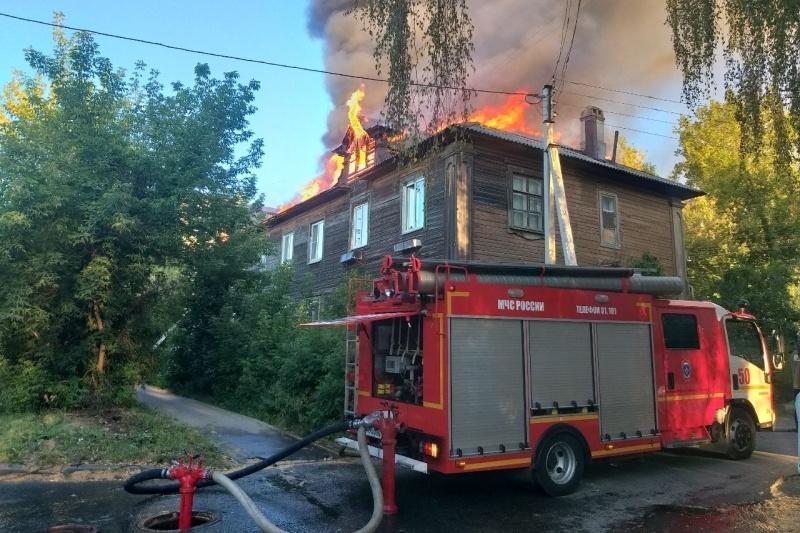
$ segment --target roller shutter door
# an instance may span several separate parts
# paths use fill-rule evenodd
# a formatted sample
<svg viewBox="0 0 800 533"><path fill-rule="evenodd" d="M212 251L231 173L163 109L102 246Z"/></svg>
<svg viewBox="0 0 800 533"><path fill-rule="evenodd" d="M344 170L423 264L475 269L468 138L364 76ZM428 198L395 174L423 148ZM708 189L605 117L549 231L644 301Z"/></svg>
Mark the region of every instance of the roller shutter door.
<svg viewBox="0 0 800 533"><path fill-rule="evenodd" d="M591 324L586 322L531 321L529 325L529 336L531 360L531 385L532 407L539 403L542 409L552 408L555 401L562 408L572 406L573 400L579 406L585 406L595 402L592 351Z"/></svg>
<svg viewBox="0 0 800 533"><path fill-rule="evenodd" d="M522 322L517 320L454 318L450 320L451 434L451 455L455 455L458 448L464 456L479 454L478 447L482 447L484 453L495 453L501 451L501 444L509 453L519 449L520 442L527 445L527 425L525 391L525 373L523 351Z"/></svg>
<svg viewBox="0 0 800 533"><path fill-rule="evenodd" d="M596 323L595 329L599 392L600 423L602 436L608 434L613 439L621 438L623 432L629 439L639 431L644 435L649 434L652 429L656 428L654 394L653 369L650 326L646 324L630 324Z"/></svg>

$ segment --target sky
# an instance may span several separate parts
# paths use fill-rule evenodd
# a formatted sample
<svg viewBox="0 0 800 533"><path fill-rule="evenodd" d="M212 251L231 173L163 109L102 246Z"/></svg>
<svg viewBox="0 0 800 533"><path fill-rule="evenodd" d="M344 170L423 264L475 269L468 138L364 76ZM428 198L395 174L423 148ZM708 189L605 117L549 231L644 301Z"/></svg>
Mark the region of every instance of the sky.
<svg viewBox="0 0 800 533"><path fill-rule="evenodd" d="M372 41L343 10L344 0L241 0L230 4L211 0L113 2L94 0L33 0L0 3L1 12L50 22L54 11L63 11L67 25L152 40L180 46L309 67L375 75L371 54ZM236 69L243 80L256 79L262 83L254 104L259 108L250 123L255 135L264 139L265 153L262 167L256 171L258 187L266 196L266 205L275 206L288 201L310 180L320 173L320 160L344 133L344 101L359 82L309 73L204 56L97 36L101 51L117 67L131 69L138 59L161 72L161 82L191 81L195 63L207 62L215 75ZM566 78L608 88L632 91L678 101L682 79L675 67L662 0L585 0ZM562 0L494 0L490 3L473 0L469 3L475 27L475 72L470 81L473 86L500 90L538 89L546 82L559 46L564 9ZM676 161L673 126L678 116L646 107L682 112L687 109L682 105L568 83L562 96L557 125L568 144L577 144L578 114L585 105L595 104L607 111L607 141L617 125L631 144L644 150L661 175L669 176ZM7 83L14 68L28 72L22 51L28 46L48 52L52 47L51 28L0 17L0 85ZM367 125L378 121L385 85L368 82L364 110ZM502 104L503 96L480 96L477 106Z"/></svg>
<svg viewBox="0 0 800 533"><path fill-rule="evenodd" d="M131 36L192 48L322 68L322 41L308 36L305 1L243 0L232 3L208 0L115 2L88 0L33 0L29 2L1 2L0 12L51 22L53 11L63 11L66 25ZM325 150L321 138L326 129L326 118L332 104L326 92L323 75L304 73L185 53L98 36L101 54L109 57L115 66L130 69L140 59L159 71L163 82L192 80L194 66L199 62L208 62L214 75L219 77L224 72L237 70L243 80L255 79L262 82L254 103L259 109L250 121L256 136L264 139L265 155L262 167L256 171L259 190L266 194L266 204L274 206L289 199L307 181L319 173L319 157ZM24 57L24 48L31 47L46 51L52 50L51 28L0 17L0 85L4 85L10 80L13 69L29 72Z"/></svg>

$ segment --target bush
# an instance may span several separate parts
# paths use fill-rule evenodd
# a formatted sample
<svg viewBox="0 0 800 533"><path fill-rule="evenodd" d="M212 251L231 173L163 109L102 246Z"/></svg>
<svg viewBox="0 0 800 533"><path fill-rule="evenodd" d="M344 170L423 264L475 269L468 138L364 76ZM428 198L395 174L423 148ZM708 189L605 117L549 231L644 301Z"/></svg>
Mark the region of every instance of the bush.
<svg viewBox="0 0 800 533"><path fill-rule="evenodd" d="M343 396L344 331L340 328L334 330L302 329L297 324L310 319L312 306L308 302L300 304L291 289L292 271L282 268L241 282L223 292L214 292L219 296L189 311L165 344L162 367L166 369L165 381L173 389L297 431L305 431L317 428L341 417ZM341 315L341 304L346 287L332 295L322 307L324 314ZM195 294L212 294L207 290L194 290Z"/></svg>
<svg viewBox="0 0 800 533"><path fill-rule="evenodd" d="M0 412L7 413L14 413L40 410L44 408L74 408L84 405L88 394L88 384L81 379L59 380L44 369L30 361L23 361L16 364L11 364L5 359L0 356L0 381L3 385L0 389Z"/></svg>

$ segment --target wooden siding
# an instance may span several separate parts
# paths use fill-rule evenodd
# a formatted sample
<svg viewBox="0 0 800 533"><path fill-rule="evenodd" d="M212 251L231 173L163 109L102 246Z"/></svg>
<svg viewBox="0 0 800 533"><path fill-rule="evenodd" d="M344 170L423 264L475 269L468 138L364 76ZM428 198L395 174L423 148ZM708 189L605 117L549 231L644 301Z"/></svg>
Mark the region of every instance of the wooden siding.
<svg viewBox="0 0 800 533"><path fill-rule="evenodd" d="M577 258L579 265L627 265L648 251L658 258L667 274L676 273L672 225L672 206L669 198L631 187L615 183L601 174L585 169L587 165L562 157L565 188ZM486 261L531 262L542 262L544 258L543 235L511 230L508 223L509 185L511 170L517 170L542 178L541 152L499 141L479 139L475 143L473 186L473 215L472 241L473 259ZM599 191L609 192L617 195L620 231L620 248L616 249L600 246ZM558 232L556 228L557 255L559 263L563 261Z"/></svg>
<svg viewBox="0 0 800 533"><path fill-rule="evenodd" d="M478 137L471 143L454 143L417 166L384 171L383 175L363 177L353 181L342 195L273 225L268 229L279 254L282 234L294 230L294 263L297 293L317 294L330 291L342 282L348 272L374 279L385 255L405 256L392 250L397 243L416 238L424 243L418 254L421 258L445 258L508 262L542 262L544 254L543 237L539 234L509 229L508 213L511 172L515 171L542 178L541 152L515 143ZM674 232L683 230L673 227L675 205L668 197L614 181L608 170L568 158L561 159L578 265L628 265L647 251L658 258L668 276L682 271L676 267ZM420 173L426 177L425 227L405 234L401 234L401 184ZM617 195L621 246L617 249L600 245L599 191ZM341 264L341 255L348 252L352 207L365 201L369 202L368 244L354 252L362 258L348 264ZM310 223L325 219L323 258L319 263L308 264L308 240ZM557 256L559 263L563 261L556 228Z"/></svg>
<svg viewBox="0 0 800 533"><path fill-rule="evenodd" d="M377 276L384 255L402 257L408 255L394 252L395 244L412 239L419 239L423 245L417 255L423 258L444 257L446 240L445 221L447 217L444 166L442 157L435 157L421 164L391 171L382 176L353 182L348 193L326 203L271 226L268 231L276 246L276 254L280 254L281 235L294 231L294 253L295 285L298 293L307 292L314 294L328 292L341 283L349 271L372 279ZM401 234L401 186L406 180L419 175L425 176L425 219L423 229ZM362 258L348 264L341 264L341 255L349 251L350 228L352 207L364 201L369 201L368 241L366 245L354 251ZM325 218L323 259L318 263L308 264L308 236L310 223Z"/></svg>

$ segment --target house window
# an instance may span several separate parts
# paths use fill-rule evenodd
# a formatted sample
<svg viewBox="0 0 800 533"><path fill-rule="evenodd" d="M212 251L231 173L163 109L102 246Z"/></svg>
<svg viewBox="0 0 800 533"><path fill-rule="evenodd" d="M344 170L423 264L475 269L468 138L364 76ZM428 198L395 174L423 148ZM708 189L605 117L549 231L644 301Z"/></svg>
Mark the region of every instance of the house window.
<svg viewBox="0 0 800 533"><path fill-rule="evenodd" d="M351 224L350 249L354 249L362 247L367 244L368 236L368 221L369 215L367 202L354 206L352 213Z"/></svg>
<svg viewBox="0 0 800 533"><path fill-rule="evenodd" d="M319 262L322 258L323 252L324 228L324 220L319 221L311 224L309 237L308 252L308 262L311 263Z"/></svg>
<svg viewBox="0 0 800 533"><path fill-rule="evenodd" d="M425 209L425 182L424 177L418 177L405 183L402 190L402 233L407 233L424 227Z"/></svg>
<svg viewBox="0 0 800 533"><path fill-rule="evenodd" d="M617 195L610 193L600 192L600 213L601 235L601 245L617 248L620 246L619 223L618 206Z"/></svg>
<svg viewBox="0 0 800 533"><path fill-rule="evenodd" d="M282 236L281 251L281 263L285 263L291 261L293 257L293 241L294 233L287 233Z"/></svg>
<svg viewBox="0 0 800 533"><path fill-rule="evenodd" d="M515 174L512 177L510 221L510 227L525 231L543 232L543 183L541 179Z"/></svg>

